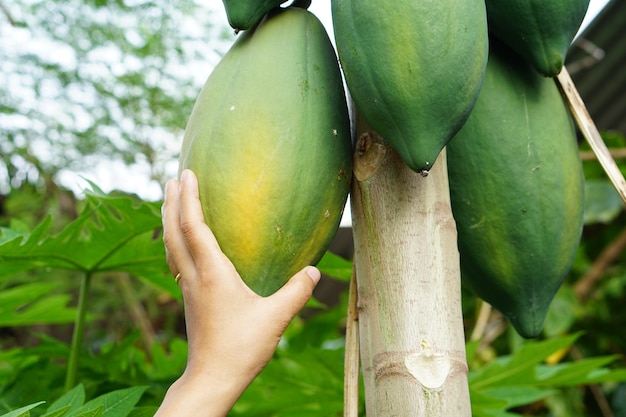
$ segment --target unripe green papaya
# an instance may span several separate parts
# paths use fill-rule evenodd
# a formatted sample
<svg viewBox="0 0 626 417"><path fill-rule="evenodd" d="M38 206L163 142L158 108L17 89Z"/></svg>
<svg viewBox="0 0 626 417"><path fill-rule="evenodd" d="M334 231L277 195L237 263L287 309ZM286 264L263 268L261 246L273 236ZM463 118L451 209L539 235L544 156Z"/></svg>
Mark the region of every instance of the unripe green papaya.
<svg viewBox="0 0 626 417"><path fill-rule="evenodd" d="M285 0L223 0L223 2L229 24L237 31L249 29L262 19L262 17L272 9L287 1Z"/></svg>
<svg viewBox="0 0 626 417"><path fill-rule="evenodd" d="M496 36L531 63L540 73L546 76L554 76L559 73L563 65L567 51L583 20L589 5L589 0L486 0L489 30Z"/></svg>
<svg viewBox="0 0 626 417"><path fill-rule="evenodd" d="M410 168L417 172L427 173L443 147L465 122L478 96L487 59L488 41L484 0L467 0L460 2L453 0L423 1L407 0L331 0L334 31L338 53L349 90L357 108L369 125L388 141Z"/></svg>
<svg viewBox="0 0 626 417"><path fill-rule="evenodd" d="M452 208L457 227L463 284L504 314L523 338L535 337L540 333L551 302L571 266L580 241L583 223L583 199L584 181L573 122L553 79L542 77L522 58L505 47L492 43L489 61L481 93L474 109L467 122L447 147L448 166Z"/></svg>
<svg viewBox="0 0 626 417"><path fill-rule="evenodd" d="M325 29L314 15L303 9L290 8L273 11L258 25L242 34L212 72L201 91L190 116L183 141L180 159L180 170L189 168L196 172L205 220L214 233L224 253L229 257L247 285L260 295L268 295L280 288L289 277L306 265L315 264L324 253L337 230L348 194L351 177L352 152L348 112L338 61Z"/></svg>

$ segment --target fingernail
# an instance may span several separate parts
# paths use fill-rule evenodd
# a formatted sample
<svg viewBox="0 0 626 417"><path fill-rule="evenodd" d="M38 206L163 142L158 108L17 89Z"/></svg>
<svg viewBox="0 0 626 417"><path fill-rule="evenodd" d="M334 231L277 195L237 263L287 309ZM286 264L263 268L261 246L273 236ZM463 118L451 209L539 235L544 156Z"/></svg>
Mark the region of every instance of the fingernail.
<svg viewBox="0 0 626 417"><path fill-rule="evenodd" d="M320 272L316 267L310 266L306 268L306 274L310 277L312 281L316 284L318 283L321 277L321 273Z"/></svg>
<svg viewBox="0 0 626 417"><path fill-rule="evenodd" d="M182 171L181 176L181 182L186 182L189 176L189 171L190 170L186 169Z"/></svg>

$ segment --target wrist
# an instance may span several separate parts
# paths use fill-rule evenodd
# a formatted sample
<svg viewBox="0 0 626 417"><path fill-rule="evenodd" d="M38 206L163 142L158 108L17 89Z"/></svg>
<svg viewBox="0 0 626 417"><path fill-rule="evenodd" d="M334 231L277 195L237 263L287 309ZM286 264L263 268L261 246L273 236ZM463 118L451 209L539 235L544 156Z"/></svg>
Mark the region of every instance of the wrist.
<svg viewBox="0 0 626 417"><path fill-rule="evenodd" d="M184 374L170 386L164 400L155 417L161 417L187 415L218 417L226 416L239 397L248 385L250 381L242 381L225 376L195 373L186 370Z"/></svg>

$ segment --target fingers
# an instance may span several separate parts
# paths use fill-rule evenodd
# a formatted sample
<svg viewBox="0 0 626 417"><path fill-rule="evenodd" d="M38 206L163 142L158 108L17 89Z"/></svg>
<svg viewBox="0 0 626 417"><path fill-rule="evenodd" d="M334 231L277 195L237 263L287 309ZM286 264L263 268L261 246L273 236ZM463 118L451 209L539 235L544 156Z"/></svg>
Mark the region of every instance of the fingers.
<svg viewBox="0 0 626 417"><path fill-rule="evenodd" d="M312 295L314 289L320 279L321 275L320 271L315 266L307 266L297 273L276 293L269 297L270 301L286 319L288 323L305 305Z"/></svg>
<svg viewBox="0 0 626 417"><path fill-rule="evenodd" d="M219 245L212 232L205 222L199 195L197 178L191 170L185 170L181 173L180 190L181 209L180 212L180 228L193 257L198 261L215 252L220 253Z"/></svg>
<svg viewBox="0 0 626 417"><path fill-rule="evenodd" d="M181 266L193 265L193 260L188 250L180 228L180 212L179 189L178 181L171 180L166 183L165 190L164 201L162 208L163 239L166 251L167 262L173 275L181 273Z"/></svg>

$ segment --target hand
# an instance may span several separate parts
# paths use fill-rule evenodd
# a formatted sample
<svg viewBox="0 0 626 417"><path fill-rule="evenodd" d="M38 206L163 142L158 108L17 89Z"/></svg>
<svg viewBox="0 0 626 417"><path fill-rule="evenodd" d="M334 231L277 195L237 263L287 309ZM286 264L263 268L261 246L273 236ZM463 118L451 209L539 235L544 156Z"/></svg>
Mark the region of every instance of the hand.
<svg viewBox="0 0 626 417"><path fill-rule="evenodd" d="M199 199L197 179L191 170L184 170L180 182L171 179L167 184L162 212L165 244L168 264L173 274L182 276L179 282L183 296L188 340L188 362L184 374L170 388L162 405L157 413L159 417L170 415L225 416L243 391L269 362L286 327L310 297L321 273L311 265L297 273L276 293L268 297L261 297L248 288L226 255L222 252L216 239L204 220Z"/></svg>

